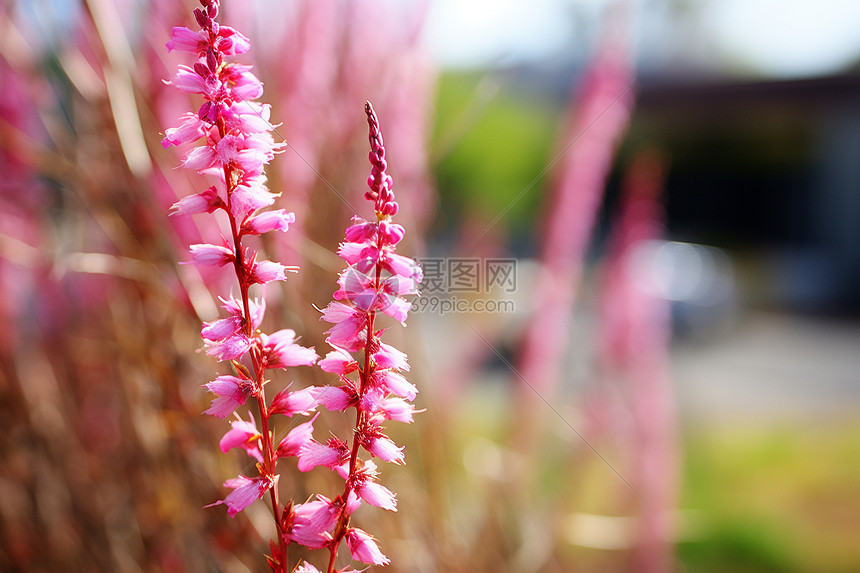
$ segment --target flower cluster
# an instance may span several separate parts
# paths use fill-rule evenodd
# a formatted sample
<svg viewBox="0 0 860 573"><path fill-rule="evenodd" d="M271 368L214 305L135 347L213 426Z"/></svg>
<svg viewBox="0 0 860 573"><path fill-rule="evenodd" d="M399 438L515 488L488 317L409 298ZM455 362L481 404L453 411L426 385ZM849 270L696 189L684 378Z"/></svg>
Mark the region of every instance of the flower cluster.
<svg viewBox="0 0 860 573"><path fill-rule="evenodd" d="M285 510L278 501L276 464L280 456L295 455L292 446L304 431L298 428L276 447L268 424L272 413L290 414L308 409L295 397L279 395L268 405L265 392L267 370L314 364L318 357L314 350L297 345L295 333L287 328L267 335L260 330L266 302L249 298L250 286L286 279L286 272L298 270L273 261L258 260L257 253L242 244L244 238L272 231L287 231L295 216L283 210L258 211L273 204L275 196L267 190L264 168L282 148L271 135L274 127L269 121L269 106L251 101L262 96L263 86L246 65L228 62L224 58L248 52L249 40L239 32L215 21L219 10L219 0L200 0L202 7L193 11L200 29L174 28L166 48L192 53L197 59L193 66L180 66L171 84L183 91L203 95L204 102L196 113L185 113L178 126L165 131L164 146L203 141L186 154L183 165L215 180L205 191L181 199L169 210L172 215L188 215L223 211L229 223L229 236L219 244L190 245L191 263L200 266L232 266L237 277L240 297L222 299L224 316L203 325L201 333L207 353L219 360L232 363L233 374L219 376L204 386L215 396L206 413L224 419L253 396L258 406L260 426L251 413L247 421L238 416L220 442L222 452L239 447L256 461L257 476L239 476L223 484L233 491L212 505L225 505L231 518L269 492L276 522L280 528ZM286 542L286 532L279 529L277 548L273 542L273 569L286 572L286 565L281 558Z"/></svg>
<svg viewBox="0 0 860 573"><path fill-rule="evenodd" d="M394 252L404 235L404 228L390 221L397 211L378 121L369 103L365 106L370 130L372 172L366 197L374 203L376 220L371 222L355 217L338 252L349 266L341 275L334 301L322 311L322 318L332 324L326 341L333 349L319 364L323 371L338 375L339 385L284 389L268 402L265 392L267 370L314 364L319 359L314 350L297 345L295 331L284 329L268 335L261 330L266 301L249 298L251 286L286 279L286 272L298 269L262 259L242 242L247 236L288 229L295 216L283 210L259 211L273 203L275 195L266 190L264 167L283 147L273 140L268 105L252 102L262 95L262 85L247 66L225 61L226 57L248 52L249 41L242 33L217 23L219 0L200 0L202 7L193 10L200 29L174 28L167 47L196 55L194 66L181 66L171 84L184 91L201 95L204 101L197 112L183 115L178 126L165 131L164 147L204 140L186 154L183 165L216 180L207 190L184 198L171 207L171 214L186 215L223 211L229 223L229 235L219 244L190 245L191 263L200 266L233 267L241 296L222 299L223 316L202 326L201 334L207 354L232 365L232 371L204 385L215 396L205 413L223 419L235 415L219 446L224 453L238 447L256 462L257 476L240 475L223 483L231 492L212 505L225 505L231 518L269 492L277 529L277 541L270 542L269 566L276 572L288 572L286 549L290 543L330 551L328 573L333 573L339 546L344 540L353 559L380 566L389 563L370 534L350 525L350 516L363 502L396 512L396 495L380 483L374 458L402 465L405 453L382 430L387 419L412 423L417 389L401 375L409 369L405 354L380 340L384 329L375 329L376 314L382 312L403 324L412 305L403 296L415 294L422 274L413 261ZM277 461L295 456L299 472L322 466L334 471L345 480L343 493L331 499L321 495L303 504L279 503ZM333 436L323 443L314 439L313 431L319 405L336 412L356 409L356 423L351 444ZM278 442L270 428L273 415L314 417L296 426ZM250 398L256 401L259 424L250 411L245 420L235 411ZM310 573L318 570L305 561L294 571ZM347 566L338 573L354 571ZM364 460L361 449L371 456Z"/></svg>
<svg viewBox="0 0 860 573"><path fill-rule="evenodd" d="M356 422L351 445L335 436L322 443L312 438L314 418L292 430L279 447L279 454L297 456L299 471L308 471L321 465L334 471L345 480L344 491L332 500L319 494L314 500L293 507L282 527L291 541L315 549L327 549L330 553L328 573L332 573L339 546L345 540L352 558L368 564L385 565L389 563L370 534L350 525L350 517L362 502L396 512L396 495L380 483L376 464L370 457L398 464L404 464L404 452L384 433L383 424L389 420L411 422L416 411L411 403L418 390L401 375L410 369L405 354L380 339L384 329L375 330L376 313L381 312L403 323L412 304L402 297L416 293L422 274L412 260L395 253L396 244L404 237L404 228L390 221L398 209L392 189L392 178L386 174L385 152L377 118L369 102L366 109L370 132L372 173L366 198L374 202L376 221L370 222L356 217L346 232L346 241L340 245L339 254L350 265L341 273L335 299L322 311L322 319L332 324L326 340L332 349L318 364L324 371L338 375L339 386L309 388L276 396L272 407L281 413L310 415L318 403L333 411L356 409ZM299 571L314 572L318 570L306 562ZM360 454L361 449L371 456L365 460Z"/></svg>

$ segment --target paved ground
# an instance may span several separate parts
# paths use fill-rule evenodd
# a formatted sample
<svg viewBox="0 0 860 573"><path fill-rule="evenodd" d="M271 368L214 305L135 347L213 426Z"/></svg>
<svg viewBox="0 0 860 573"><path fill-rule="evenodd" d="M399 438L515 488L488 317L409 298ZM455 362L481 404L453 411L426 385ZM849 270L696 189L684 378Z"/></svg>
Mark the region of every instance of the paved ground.
<svg viewBox="0 0 860 573"><path fill-rule="evenodd" d="M727 331L707 341L695 343L680 341L673 350L674 373L681 415L686 422L704 422L759 417L769 419L808 417L819 419L860 414L860 324L822 320L794 315L747 312Z"/></svg>

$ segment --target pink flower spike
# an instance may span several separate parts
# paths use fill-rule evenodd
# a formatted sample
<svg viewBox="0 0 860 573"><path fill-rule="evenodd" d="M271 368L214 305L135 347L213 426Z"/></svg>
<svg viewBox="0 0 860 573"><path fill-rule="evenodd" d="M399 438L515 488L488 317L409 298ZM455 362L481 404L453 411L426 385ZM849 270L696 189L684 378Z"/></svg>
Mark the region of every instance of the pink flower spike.
<svg viewBox="0 0 860 573"><path fill-rule="evenodd" d="M212 415L223 419L233 413L237 407L244 404L252 389L250 382L233 376L224 375L218 377L213 381L205 385L208 390L216 395L211 404L210 408L203 413Z"/></svg>
<svg viewBox="0 0 860 573"><path fill-rule="evenodd" d="M169 216L178 215L190 215L204 213L211 213L217 209L225 206L223 201L218 195L214 185L206 190L200 193L187 196L172 205L169 211Z"/></svg>
<svg viewBox="0 0 860 573"><path fill-rule="evenodd" d="M272 486L272 482L262 477L250 478L241 475L236 478L224 482L223 486L234 490L223 499L204 507L211 507L223 504L227 505L228 509L228 514L232 519L238 513L243 510L257 500L262 498L266 491Z"/></svg>
<svg viewBox="0 0 860 573"><path fill-rule="evenodd" d="M231 249L227 247L208 244L192 244L189 249L192 256L192 263L201 266L223 266L233 262L234 258L234 253Z"/></svg>
<svg viewBox="0 0 860 573"><path fill-rule="evenodd" d="M362 530L357 528L350 528L346 537L348 547L354 559L370 564L382 566L390 564L390 560L382 554L373 537Z"/></svg>
<svg viewBox="0 0 860 573"><path fill-rule="evenodd" d="M318 416L318 413L310 420L293 428L288 434L280 443L277 450L277 457L281 457L298 456L303 447L308 443L312 442L313 424Z"/></svg>
<svg viewBox="0 0 860 573"><path fill-rule="evenodd" d="M252 217L245 222L242 226L242 233L258 235L274 230L286 232L289 228L289 225L295 222L295 217L294 213L289 213L282 209L272 211L268 211Z"/></svg>
<svg viewBox="0 0 860 573"><path fill-rule="evenodd" d="M304 347L295 343L295 331L288 329L284 329L263 337L264 348L267 360L267 368L284 368L304 365L309 366L314 364L319 357L313 349Z"/></svg>

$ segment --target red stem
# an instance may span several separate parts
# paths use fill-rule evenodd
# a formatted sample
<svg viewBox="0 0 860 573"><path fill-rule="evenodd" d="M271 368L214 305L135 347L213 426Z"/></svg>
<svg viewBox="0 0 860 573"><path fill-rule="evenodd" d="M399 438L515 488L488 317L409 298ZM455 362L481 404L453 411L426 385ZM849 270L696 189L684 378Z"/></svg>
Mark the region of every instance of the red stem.
<svg viewBox="0 0 860 573"><path fill-rule="evenodd" d="M339 526L330 545L330 558L327 573L334 573L334 565L339 546L347 531L349 519L345 514L352 479L355 475L360 444L359 437L363 432L366 421L364 414L356 405L356 421L350 458L349 473L342 496L343 504L340 509ZM364 350L364 364L359 370L359 381L358 402L363 397L370 382L370 378L376 366L371 364L371 354L374 332L374 322L376 311L373 310L367 313L367 332ZM381 267L378 262L375 266L375 280L372 286L377 290L381 287Z"/></svg>
<svg viewBox="0 0 860 573"><path fill-rule="evenodd" d="M281 571L287 573L286 553L277 484L274 480L276 473L276 461L269 424L269 416L264 387L264 369L260 352L253 344L250 352L253 369L255 392L259 409L262 429L262 448L264 460L262 474L273 481L273 486L269 489L273 513L277 531L280 556L279 562ZM245 263L241 240L240 228L232 212L231 196L234 188L232 180L233 171L230 166L224 165L225 184L227 191L227 206L225 210L228 215L235 252L234 267L240 289L244 314L243 331L249 339L257 337L252 331L252 320L250 314L248 270ZM219 133L223 139L226 131L223 119L218 122Z"/></svg>

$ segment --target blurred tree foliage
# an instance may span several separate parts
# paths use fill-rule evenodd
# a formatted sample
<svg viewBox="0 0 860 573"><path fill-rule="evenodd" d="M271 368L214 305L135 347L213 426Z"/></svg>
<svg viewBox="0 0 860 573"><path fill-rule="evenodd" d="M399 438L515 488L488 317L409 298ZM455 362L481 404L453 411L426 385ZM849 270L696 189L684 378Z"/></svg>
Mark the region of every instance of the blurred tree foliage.
<svg viewBox="0 0 860 573"><path fill-rule="evenodd" d="M438 88L435 142L433 154L441 204L440 215L445 226L454 226L465 209L478 210L470 215L491 220L502 214L498 224L513 234L528 232L546 185L547 176L543 172L552 159L551 155L557 136L556 127L560 113L557 104L517 93L504 77L477 72L467 73L448 72L441 76Z"/></svg>

